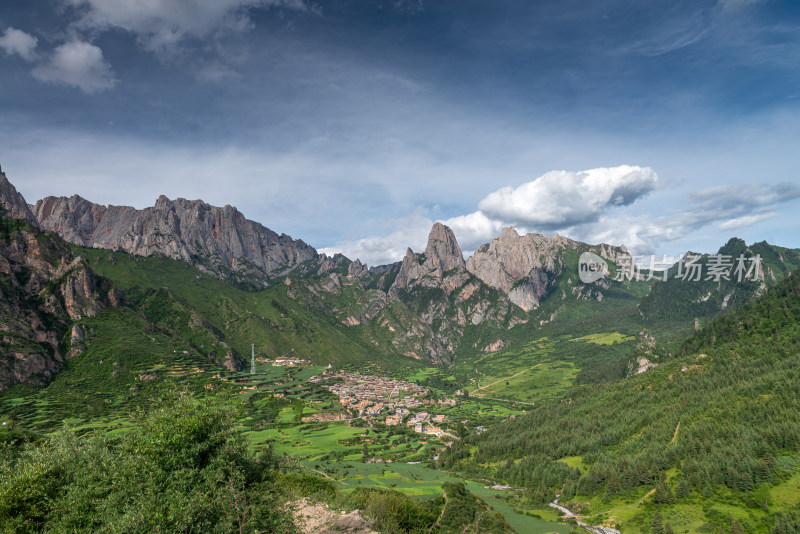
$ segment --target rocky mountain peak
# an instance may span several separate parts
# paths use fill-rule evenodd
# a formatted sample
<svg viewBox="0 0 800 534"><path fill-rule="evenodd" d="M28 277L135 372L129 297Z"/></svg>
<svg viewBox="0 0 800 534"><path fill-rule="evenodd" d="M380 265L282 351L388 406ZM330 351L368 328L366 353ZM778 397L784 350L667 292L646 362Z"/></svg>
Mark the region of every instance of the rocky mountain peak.
<svg viewBox="0 0 800 534"><path fill-rule="evenodd" d="M348 277L356 278L365 282L369 282L371 278L369 270L367 266L362 264L360 260L357 259L348 265Z"/></svg>
<svg viewBox="0 0 800 534"><path fill-rule="evenodd" d="M157 199L154 207L158 209L159 208L167 208L172 206L172 203L170 199L166 196L162 194Z"/></svg>
<svg viewBox="0 0 800 534"><path fill-rule="evenodd" d="M493 239L489 244L481 246L466 263L467 270L490 286L500 290L507 294L510 300L525 310L536 308L547 292L548 278L546 272L556 272L562 246L557 238L549 238L536 234L519 235L513 227L503 229L500 237Z"/></svg>
<svg viewBox="0 0 800 534"><path fill-rule="evenodd" d="M429 261L443 273L455 268L465 269L466 267L460 247L458 244L452 229L437 221L433 226L429 236L428 243L425 251L426 261Z"/></svg>
<svg viewBox="0 0 800 534"><path fill-rule="evenodd" d="M115 307L124 302L124 297L104 279L94 275L85 259L73 256L67 243L54 236L43 236L39 229L28 227L0 236L0 272L4 280L0 288L0 333L3 349L0 353L0 391L15 384L25 382L42 386L62 367L64 360L81 352L79 340L72 336L71 348L63 346L64 336L72 322L85 317L93 317L108 306Z"/></svg>
<svg viewBox="0 0 800 534"><path fill-rule="evenodd" d="M0 205L11 218L23 219L37 226L38 226L37 220L33 214L24 198L8 180L5 173L0 170Z"/></svg>
<svg viewBox="0 0 800 534"><path fill-rule="evenodd" d="M406 289L419 285L426 287L440 287L449 293L462 284L468 276L462 253L454 234L450 228L438 222L433 225L424 254L418 255L409 248L402 262L400 270L392 287L393 290Z"/></svg>
<svg viewBox="0 0 800 534"><path fill-rule="evenodd" d="M506 293L510 300L525 310L535 309L547 294L550 283L564 268L564 252L569 250L587 249L611 261L615 261L619 253L625 253L624 247L613 247L606 245L590 246L556 234L552 238L534 233L520 235L513 227L503 228L501 235L490 242L479 247L466 263L466 269L487 284Z"/></svg>
<svg viewBox="0 0 800 534"><path fill-rule="evenodd" d="M503 228L501 234L500 238L503 240L514 240L519 238L519 234L513 226Z"/></svg>

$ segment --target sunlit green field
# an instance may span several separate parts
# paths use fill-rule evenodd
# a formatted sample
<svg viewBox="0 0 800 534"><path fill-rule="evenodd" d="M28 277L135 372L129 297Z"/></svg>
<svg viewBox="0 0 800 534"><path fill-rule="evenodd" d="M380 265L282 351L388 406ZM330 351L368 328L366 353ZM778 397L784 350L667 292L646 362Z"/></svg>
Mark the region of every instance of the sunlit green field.
<svg viewBox="0 0 800 534"><path fill-rule="evenodd" d="M366 487L396 490L408 495L422 499L434 497L442 492L441 483L464 481L470 492L481 497L492 508L503 515L507 522L521 534L570 533L570 527L557 522L558 514L551 509L538 509L532 512L543 518L516 512L512 506L502 498L506 496L507 491L491 489L479 482L460 479L420 464L395 463L389 464L367 464L359 462L325 463L307 461L303 464L315 471L326 475L336 480L338 489L346 493L360 487Z"/></svg>
<svg viewBox="0 0 800 534"><path fill-rule="evenodd" d="M635 336L627 336L618 332L612 332L608 333L600 333L583 336L575 339L575 341L583 341L600 345L611 345L615 343L621 343L635 340Z"/></svg>

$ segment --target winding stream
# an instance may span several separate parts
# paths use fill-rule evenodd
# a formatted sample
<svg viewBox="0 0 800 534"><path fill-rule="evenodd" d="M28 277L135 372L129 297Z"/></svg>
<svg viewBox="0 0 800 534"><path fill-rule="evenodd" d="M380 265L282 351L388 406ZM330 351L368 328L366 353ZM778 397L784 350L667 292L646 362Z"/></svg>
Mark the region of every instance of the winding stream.
<svg viewBox="0 0 800 534"><path fill-rule="evenodd" d="M600 526L592 526L587 524L580 520L576 514L567 508L559 504L558 503L558 497L552 502L548 505L558 510L565 514L565 517L570 517L574 518L579 526L587 530L596 534L621 534L620 531L613 528Z"/></svg>

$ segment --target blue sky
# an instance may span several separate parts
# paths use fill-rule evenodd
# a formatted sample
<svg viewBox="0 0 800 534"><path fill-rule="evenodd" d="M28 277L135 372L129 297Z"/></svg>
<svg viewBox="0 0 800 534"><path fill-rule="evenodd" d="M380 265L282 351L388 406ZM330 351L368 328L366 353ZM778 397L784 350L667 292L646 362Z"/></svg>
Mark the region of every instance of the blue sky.
<svg viewBox="0 0 800 534"><path fill-rule="evenodd" d="M677 254L688 249L714 251L732 235L798 248L800 108L800 3L788 0L650 1L628 0L480 1L130 0L4 0L0 12L0 165L30 203L44 196L78 194L97 203L150 206L160 194L237 206L246 216L328 252L340 251L373 265L399 259L408 247L421 250L433 220L450 223L466 252L498 234L503 226L596 242L623 243L640 254Z"/></svg>

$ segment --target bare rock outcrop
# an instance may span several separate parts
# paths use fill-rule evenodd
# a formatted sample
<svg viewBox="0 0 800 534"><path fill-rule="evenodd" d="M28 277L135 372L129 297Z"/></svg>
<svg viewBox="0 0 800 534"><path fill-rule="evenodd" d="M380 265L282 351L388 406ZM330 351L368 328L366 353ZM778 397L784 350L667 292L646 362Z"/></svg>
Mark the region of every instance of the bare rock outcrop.
<svg viewBox="0 0 800 534"><path fill-rule="evenodd" d="M369 283L372 278L369 270L367 266L361 263L360 259L357 259L348 266L348 277L357 279L365 283Z"/></svg>
<svg viewBox="0 0 800 534"><path fill-rule="evenodd" d="M60 343L72 322L95 315L107 307L119 304L124 299L106 280L94 274L84 259L73 256L67 244L57 236L46 234L31 226L6 232L5 228L11 219L3 219L3 230L0 234L0 351L0 391L17 383L46 384L61 367L64 360L81 352L86 333L83 327L75 326L70 333L68 347Z"/></svg>
<svg viewBox="0 0 800 534"><path fill-rule="evenodd" d="M570 246L570 240L559 236L550 238L537 234L518 235L514 227L503 229L501 236L482 246L468 259L466 266L470 272L490 286L500 290L507 294L510 300L525 310L535 309L547 292L548 278L546 272L555 273L562 267L561 259L563 248Z"/></svg>
<svg viewBox="0 0 800 534"><path fill-rule="evenodd" d="M38 225L37 220L24 198L8 180L4 172L0 171L0 206L4 210L6 215L12 218L25 220L35 225Z"/></svg>
<svg viewBox="0 0 800 534"><path fill-rule="evenodd" d="M469 273L459 245L451 229L437 221L431 230L425 252L419 255L408 249L393 283L388 292L390 300L398 299L414 312L415 320L405 328L394 328L392 342L396 349L410 357L428 359L434 362L449 362L461 344L465 329L483 324L506 325L512 322L507 319L519 315L522 321L522 312L503 295L498 298L496 292ZM391 320L386 313L385 323L390 324Z"/></svg>
<svg viewBox="0 0 800 534"><path fill-rule="evenodd" d="M511 301L526 311L537 308L542 300L547 296L550 283L564 268L564 252L570 250L576 250L585 244L557 235L549 237L533 233L520 236L513 227L503 229L502 235L479 247L466 263L467 270L488 285L505 293ZM621 249L606 245L597 245L588 249L613 262Z"/></svg>
<svg viewBox="0 0 800 534"><path fill-rule="evenodd" d="M462 252L452 231L449 227L437 222L431 230L424 255L416 254L409 248L402 262L400 270L392 286L392 290L409 289L416 285L434 288L442 288L449 294L469 279Z"/></svg>
<svg viewBox="0 0 800 534"><path fill-rule="evenodd" d="M127 206L102 206L75 195L71 197L48 197L38 201L32 213L42 228L53 231L69 242L83 246L123 251L142 256L161 255L191 263L209 274L222 278L232 277L237 281L250 283L263 287L269 285L270 280L286 274L304 262L317 257L317 251L299 239L295 240L284 234L280 235L256 222L247 219L235 208L230 206L216 207L199 200L171 199L161 195L153 207L140 210Z"/></svg>
<svg viewBox="0 0 800 534"><path fill-rule="evenodd" d="M294 503L293 513L296 525L302 534L380 534L370 528L371 522L364 518L361 512L357 510L346 512L339 512L322 503L315 503L304 499Z"/></svg>

